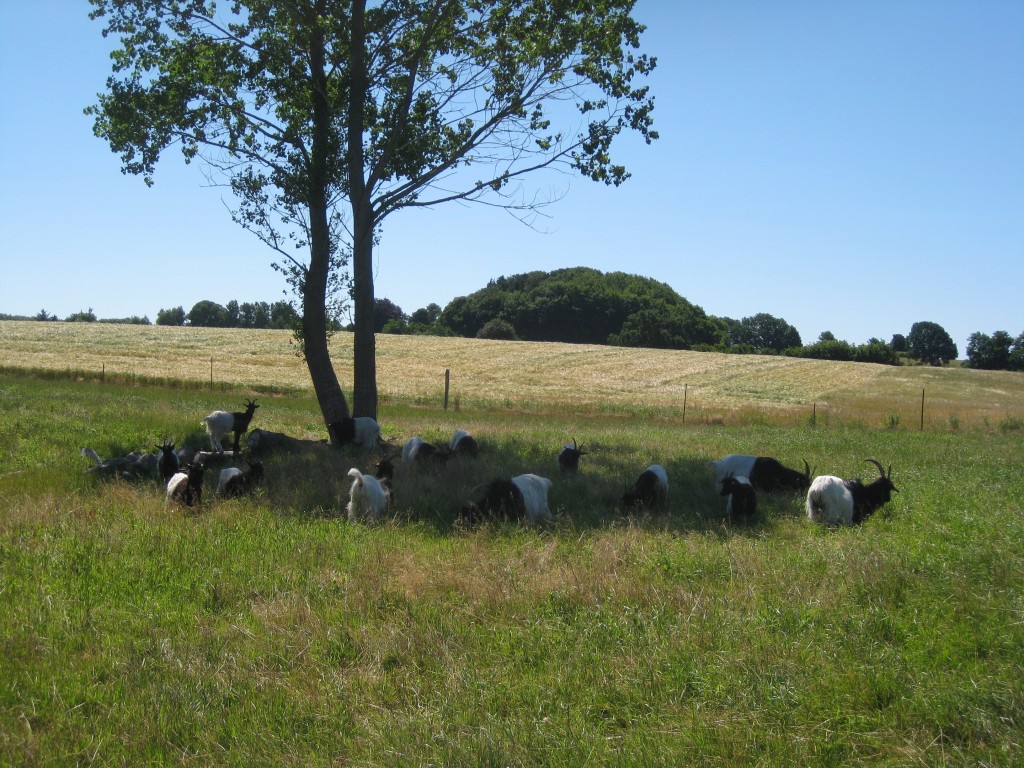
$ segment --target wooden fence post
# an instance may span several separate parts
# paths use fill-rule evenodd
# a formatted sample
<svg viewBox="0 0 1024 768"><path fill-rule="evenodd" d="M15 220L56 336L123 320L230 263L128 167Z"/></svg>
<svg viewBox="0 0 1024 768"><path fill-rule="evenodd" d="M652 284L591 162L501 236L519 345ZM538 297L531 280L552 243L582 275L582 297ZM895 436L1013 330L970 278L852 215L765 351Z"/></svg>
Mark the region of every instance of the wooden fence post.
<svg viewBox="0 0 1024 768"><path fill-rule="evenodd" d="M212 393L214 386L214 359L215 358L211 357L210 362L210 389Z"/></svg>
<svg viewBox="0 0 1024 768"><path fill-rule="evenodd" d="M921 401L920 424L920 431L924 431L924 420L925 398L925 390L926 389L922 388Z"/></svg>
<svg viewBox="0 0 1024 768"><path fill-rule="evenodd" d="M444 410L447 411L448 409L449 398L450 384L450 369L446 368L445 373L445 381L444 404Z"/></svg>
<svg viewBox="0 0 1024 768"><path fill-rule="evenodd" d="M684 383L684 397L682 415L682 425L685 426L685 421L687 401L688 388L688 384Z"/></svg>

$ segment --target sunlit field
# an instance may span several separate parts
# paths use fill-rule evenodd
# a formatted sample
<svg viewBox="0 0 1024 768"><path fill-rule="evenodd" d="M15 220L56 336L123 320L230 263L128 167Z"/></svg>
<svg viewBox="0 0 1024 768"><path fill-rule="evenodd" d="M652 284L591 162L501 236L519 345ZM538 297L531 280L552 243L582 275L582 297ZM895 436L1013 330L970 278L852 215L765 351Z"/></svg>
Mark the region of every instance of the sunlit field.
<svg viewBox="0 0 1024 768"><path fill-rule="evenodd" d="M441 444L462 427L479 438L481 456L421 473L397 462L394 509L377 527L346 520L350 467L371 471L379 453L319 446L265 455L266 480L253 498L222 500L210 472L199 509L169 507L156 480L98 477L82 447L106 457L151 450L163 440L208 449L200 419L214 409L240 409L246 397L261 403L251 426L315 440L327 438L306 372L286 333L0 321L0 765L578 766L785 765L1019 765L1024 748L1024 375L563 345L378 336L382 429L392 454L413 434ZM865 457L893 466L894 500L857 528L826 529L807 521L800 492L760 493L754 520L729 520L707 463L731 452L774 456L792 466L869 480L877 474ZM552 523L494 523L470 530L457 523L458 509L487 480L527 472L550 476ZM665 466L671 482L665 508L627 514L617 503L625 487L653 461ZM555 455L573 437L587 446L578 477L561 475ZM338 333L331 346L342 383L350 381L351 336ZM443 409L445 368L452 372L448 410Z"/></svg>
<svg viewBox="0 0 1024 768"><path fill-rule="evenodd" d="M383 403L436 405L443 402L445 371L450 370L450 407L656 414L699 422L741 423L762 418L780 424L819 418L844 423L922 427L930 430L996 428L1002 420L1024 417L1024 388L1017 373L956 368L900 367L755 355L751 356L578 345L378 335L378 387ZM79 323L0 321L0 370L82 379L212 388L216 390L299 394L312 392L308 373L289 332ZM352 334L339 332L332 338L331 353L343 387L352 380Z"/></svg>

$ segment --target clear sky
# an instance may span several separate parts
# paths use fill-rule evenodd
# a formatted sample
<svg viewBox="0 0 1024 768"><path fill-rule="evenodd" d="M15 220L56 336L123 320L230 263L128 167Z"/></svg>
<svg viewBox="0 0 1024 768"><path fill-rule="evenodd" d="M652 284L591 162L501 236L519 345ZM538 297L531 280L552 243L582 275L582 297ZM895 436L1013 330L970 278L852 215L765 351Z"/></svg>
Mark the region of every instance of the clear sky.
<svg viewBox="0 0 1024 768"><path fill-rule="evenodd" d="M907 332L915 321L936 321L949 332L963 357L971 332L1024 332L1024 6L1019 0L639 0L634 14L649 27L642 46L659 61L649 83L656 97L655 124L662 138L650 146L625 136L614 155L634 176L618 189L557 173L530 177L535 189L565 194L534 230L493 209L455 205L398 215L385 222L376 261L376 292L409 312L477 291L495 276L579 266L643 275L662 281L710 314L738 319L765 311L794 325L808 344L826 330L854 344ZM121 173L118 159L93 132L83 110L105 86L111 46L83 0L0 0L0 313L33 315L44 309L61 317L90 308L102 319L147 314L208 299L219 303L280 300L287 288L266 247L231 222L223 189L209 187L198 165L186 166L175 150L161 160L154 188Z"/></svg>

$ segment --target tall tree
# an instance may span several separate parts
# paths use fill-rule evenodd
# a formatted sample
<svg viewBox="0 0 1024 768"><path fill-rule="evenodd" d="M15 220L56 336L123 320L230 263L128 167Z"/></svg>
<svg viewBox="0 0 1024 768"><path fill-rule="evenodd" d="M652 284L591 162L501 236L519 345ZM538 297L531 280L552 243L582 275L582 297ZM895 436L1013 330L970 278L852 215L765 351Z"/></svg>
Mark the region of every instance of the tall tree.
<svg viewBox="0 0 1024 768"><path fill-rule="evenodd" d="M572 169L596 181L617 186L630 175L608 154L612 140L626 128L651 141L653 100L634 80L652 71L655 61L638 51L642 27L630 15L635 0L379 0L368 5L365 0L241 0L219 9L212 0L90 0L107 33L121 37L106 91L87 112L95 116L94 130L121 156L124 170L151 178L163 149L179 144L187 162L198 157L223 174L239 201L234 218L279 253L279 266L302 297L302 342L315 391L327 424L349 413L327 351L328 299L351 250L355 326L353 411L358 415L377 415L372 254L383 220L398 210L460 200L504 206L528 218L543 202L524 189L523 176L544 168ZM308 261L297 259L295 245L308 251Z"/></svg>
<svg viewBox="0 0 1024 768"><path fill-rule="evenodd" d="M780 352L786 349L803 346L799 333L796 328L781 318L777 318L767 313L759 313L753 316L742 318L738 325L730 329L732 344L748 344L758 350L772 350Z"/></svg>
<svg viewBox="0 0 1024 768"><path fill-rule="evenodd" d="M1010 370L1011 349L1015 340L1005 331L1000 330L990 336L981 332L975 332L969 337L966 352L970 368L993 370Z"/></svg>
<svg viewBox="0 0 1024 768"><path fill-rule="evenodd" d="M929 321L921 321L913 324L907 337L908 350L913 357L924 363L936 366L940 366L956 358L958 354L958 348L946 330L939 324Z"/></svg>

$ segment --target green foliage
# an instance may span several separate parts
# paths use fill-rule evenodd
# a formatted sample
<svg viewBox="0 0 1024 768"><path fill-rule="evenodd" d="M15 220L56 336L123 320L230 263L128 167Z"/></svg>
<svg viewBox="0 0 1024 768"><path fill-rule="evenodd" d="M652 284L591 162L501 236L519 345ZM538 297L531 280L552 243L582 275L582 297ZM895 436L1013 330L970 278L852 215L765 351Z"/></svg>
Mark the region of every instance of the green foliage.
<svg viewBox="0 0 1024 768"><path fill-rule="evenodd" d="M1015 339L1004 331L996 331L990 336L980 332L973 333L969 338L967 349L968 366L972 368L990 370L1024 370L1024 332Z"/></svg>
<svg viewBox="0 0 1024 768"><path fill-rule="evenodd" d="M218 303L208 300L202 300L193 305L187 315L188 325L202 327L230 327L228 315L226 308Z"/></svg>
<svg viewBox="0 0 1024 768"><path fill-rule="evenodd" d="M134 315L124 318L102 318L97 321L101 323L124 325L150 325L152 324L148 316L139 316Z"/></svg>
<svg viewBox="0 0 1024 768"><path fill-rule="evenodd" d="M97 319L91 307L89 310L72 314L65 318L65 322L96 322Z"/></svg>
<svg viewBox="0 0 1024 768"><path fill-rule="evenodd" d="M485 339L498 340L514 341L518 339L514 326L506 320L499 318L493 318L485 323L483 327L477 332L477 338Z"/></svg>
<svg viewBox="0 0 1024 768"><path fill-rule="evenodd" d="M407 322L408 318L401 308L386 298L377 298L374 303L374 315L373 324L375 332L382 332L388 324L393 321L397 321L403 323Z"/></svg>
<svg viewBox="0 0 1024 768"><path fill-rule="evenodd" d="M875 339L865 344L857 346L854 351L853 360L857 362L872 363L891 365L900 365L899 357L895 350L890 346L879 340Z"/></svg>
<svg viewBox="0 0 1024 768"><path fill-rule="evenodd" d="M758 350L781 352L790 348L800 347L802 343L798 331L784 320L765 313L759 313L753 316L743 318L738 323L730 322L730 344L735 345L747 344Z"/></svg>
<svg viewBox="0 0 1024 768"><path fill-rule="evenodd" d="M156 324L164 326L181 326L185 324L186 318L186 314L182 306L169 309L161 309L157 312L156 319Z"/></svg>
<svg viewBox="0 0 1024 768"><path fill-rule="evenodd" d="M907 338L908 350L912 357L928 365L941 366L957 358L958 350L955 344L944 328L936 323L927 321L921 321L913 324Z"/></svg>
<svg viewBox="0 0 1024 768"><path fill-rule="evenodd" d="M546 272L539 271L498 278L476 293L453 300L440 314L440 322L462 336L475 336L486 323L495 318L507 319L522 340L598 344L615 343L623 345L686 348L699 343L716 343L720 337L719 328L700 308L689 303L667 285L651 279L619 272L605 273L589 268L579 267Z"/></svg>

